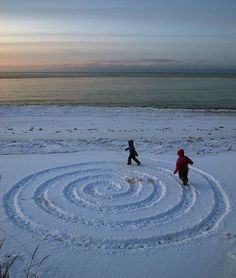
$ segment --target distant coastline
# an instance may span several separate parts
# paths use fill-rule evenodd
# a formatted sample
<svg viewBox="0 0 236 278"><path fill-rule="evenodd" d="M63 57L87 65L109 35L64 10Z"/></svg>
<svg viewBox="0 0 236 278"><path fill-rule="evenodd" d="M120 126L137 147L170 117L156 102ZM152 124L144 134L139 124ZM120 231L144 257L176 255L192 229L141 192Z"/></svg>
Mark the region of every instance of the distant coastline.
<svg viewBox="0 0 236 278"><path fill-rule="evenodd" d="M161 77L188 77L195 78L193 77L202 78L236 78L236 73L186 73L182 72L176 73L172 72L168 73L168 72L164 73L158 72L0 72L0 79L4 79L37 78L67 78L77 77L75 78L82 77L156 77L154 78Z"/></svg>

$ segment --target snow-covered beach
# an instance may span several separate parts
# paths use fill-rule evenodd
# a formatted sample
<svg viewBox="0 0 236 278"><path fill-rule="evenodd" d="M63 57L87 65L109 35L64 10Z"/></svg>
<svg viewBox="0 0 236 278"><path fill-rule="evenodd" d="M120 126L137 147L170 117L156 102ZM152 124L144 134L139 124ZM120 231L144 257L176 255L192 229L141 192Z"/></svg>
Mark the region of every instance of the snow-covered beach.
<svg viewBox="0 0 236 278"><path fill-rule="evenodd" d="M30 260L34 248L39 244L36 260L49 256L40 267L40 277L211 277L227 278L236 276L236 221L235 217L236 201L235 185L236 175L235 169L236 157L236 112L222 111L201 111L143 108L96 107L44 105L10 106L0 106L0 162L1 166L0 195L0 236L6 239L1 250L1 261L11 255L20 254L12 268L13 277L21 277ZM176 151L183 147L187 155L195 162L189 173L190 187L182 187L177 176L173 175L176 158ZM126 166L128 154L124 150L129 139L133 139L141 161L141 166Z"/></svg>

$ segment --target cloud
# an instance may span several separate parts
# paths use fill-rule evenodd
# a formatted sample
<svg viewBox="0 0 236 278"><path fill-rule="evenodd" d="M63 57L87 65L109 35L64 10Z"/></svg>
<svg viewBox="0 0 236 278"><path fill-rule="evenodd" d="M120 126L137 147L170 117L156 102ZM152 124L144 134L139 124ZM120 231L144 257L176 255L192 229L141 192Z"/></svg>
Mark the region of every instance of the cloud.
<svg viewBox="0 0 236 278"><path fill-rule="evenodd" d="M20 65L4 67L0 66L0 70L3 72L49 72L54 73L58 72L73 73L99 72L97 73L112 72L122 72L127 73L137 72L155 73L153 72L166 73L188 73L186 72L195 73L211 73L209 72L215 73L219 72L224 73L236 73L236 66L224 66L218 67L210 65L200 66L196 67L196 65L187 64L183 64L178 66L170 65L148 65L114 64L101 64L94 62L95 63L84 64L80 64L67 63L59 65L58 64L38 65Z"/></svg>
<svg viewBox="0 0 236 278"><path fill-rule="evenodd" d="M129 67L130 66L140 67L147 66L156 66L175 65L182 65L183 63L182 61L174 59L162 59L155 58L151 59L127 59L107 60L100 60L92 62L87 63L87 65L92 66L117 66Z"/></svg>
<svg viewBox="0 0 236 278"><path fill-rule="evenodd" d="M185 66L188 67L188 65L184 64L182 61L173 59L122 59L118 60L98 60L90 61L78 64L74 63L70 63L64 64L60 67L70 71L158 71L176 68L180 68Z"/></svg>
<svg viewBox="0 0 236 278"><path fill-rule="evenodd" d="M82 0L36 0L22 0L18 1L12 0L0 1L0 15L4 17L43 18L58 18L79 19L78 17L94 20L98 18L101 20L106 19L134 22L142 22L143 25L147 22L152 22L168 24L174 24L173 28L180 24L200 25L207 27L211 24L215 26L220 26L224 25L233 27L236 22L235 14L236 4L236 0L229 0L225 1L219 0L201 0L195 1L183 0L179 1L173 0L150 0L144 2L140 0L92 0L88 1Z"/></svg>
<svg viewBox="0 0 236 278"><path fill-rule="evenodd" d="M0 15L8 17L16 17L23 18L27 17L38 18L59 17L57 18L66 17L73 17L78 16L84 17L91 18L99 16L106 16L108 17L113 16L116 14L120 15L125 12L126 4L119 4L119 1L104 1L100 0L80 1L69 0L65 1L58 0L53 1L43 0L38 1L30 0L24 0L18 1L8 0L0 3Z"/></svg>

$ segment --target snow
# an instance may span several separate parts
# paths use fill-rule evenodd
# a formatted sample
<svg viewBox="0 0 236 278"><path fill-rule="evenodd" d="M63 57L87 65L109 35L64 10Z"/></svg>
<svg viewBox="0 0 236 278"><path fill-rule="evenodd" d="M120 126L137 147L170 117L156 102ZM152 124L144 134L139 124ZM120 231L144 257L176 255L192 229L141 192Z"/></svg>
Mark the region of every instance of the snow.
<svg viewBox="0 0 236 278"><path fill-rule="evenodd" d="M0 192L0 238L6 238L0 254L0 261L6 261L10 256L19 255L12 268L12 277L22 277L30 261L34 248L39 245L35 259L38 263L42 258L48 255L39 270L41 277L197 277L236 277L236 241L235 198L236 128L235 113L206 111L187 111L146 108L115 108L67 106L0 106L0 165L1 169ZM176 152L179 147L184 147L187 154L194 162L189 172L190 186L183 187L177 175L173 175L176 158ZM140 166L126 165L128 153L124 151L128 139L133 139L141 162Z"/></svg>

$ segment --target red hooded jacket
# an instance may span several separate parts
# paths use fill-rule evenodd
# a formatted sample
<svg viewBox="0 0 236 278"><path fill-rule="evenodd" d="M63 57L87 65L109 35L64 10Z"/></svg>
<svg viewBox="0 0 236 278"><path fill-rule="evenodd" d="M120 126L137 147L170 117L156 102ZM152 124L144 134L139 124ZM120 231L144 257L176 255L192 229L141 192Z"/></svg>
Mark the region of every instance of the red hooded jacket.
<svg viewBox="0 0 236 278"><path fill-rule="evenodd" d="M181 168L188 166L188 164L192 165L193 163L193 161L186 156L184 156L184 151L185 150L182 149L178 150L177 155L180 157L177 160L176 164L176 168L174 172L175 175Z"/></svg>

